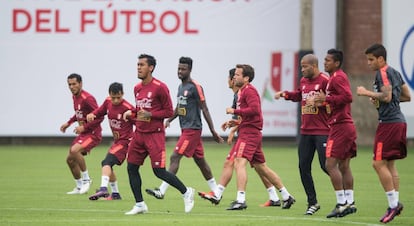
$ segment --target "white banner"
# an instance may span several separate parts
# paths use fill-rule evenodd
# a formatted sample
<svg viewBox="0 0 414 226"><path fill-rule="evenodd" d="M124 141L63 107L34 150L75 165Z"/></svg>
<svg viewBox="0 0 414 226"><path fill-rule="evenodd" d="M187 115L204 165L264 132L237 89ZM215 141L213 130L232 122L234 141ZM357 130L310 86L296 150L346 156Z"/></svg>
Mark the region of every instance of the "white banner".
<svg viewBox="0 0 414 226"><path fill-rule="evenodd" d="M100 105L106 96L109 84L116 81L124 84L125 98L133 103L133 86L138 82L136 70L137 56L142 53L152 54L158 61L153 75L168 84L173 102L176 103L176 93L180 81L177 76L178 59L182 56L188 56L194 59L192 77L203 85L208 106L217 131L223 122L229 118L225 113L225 108L231 105L233 94L227 86L228 70L238 63L249 63L255 68L256 77L253 83L261 93L271 78L273 69L272 56L276 53L280 53L289 59L291 67L294 63L291 55L299 50L300 0L149 0L145 1L133 0L112 1L108 0L9 0L0 2L0 73L4 83L0 91L2 107L0 114L0 136L60 136L59 127L73 115L71 94L68 88L66 78L71 73L79 73L83 78L83 88L95 96ZM264 136L296 136L296 104L263 100L263 111L276 117L265 115ZM315 52L323 57L328 49L335 46L335 1L314 0L314 34ZM289 68L291 74L281 74L284 89L293 88L292 80L285 84L289 77L294 76L294 68ZM176 120L167 131L167 135L176 136L180 134L179 124ZM106 121L102 126L106 135L111 135ZM209 130L205 129L202 134L210 135ZM269 87L269 94L273 96L274 90Z"/></svg>
<svg viewBox="0 0 414 226"><path fill-rule="evenodd" d="M400 0L396 1L386 0L382 0L383 24L383 33L384 45L387 49L387 63L401 73L406 83L409 85L411 93L412 101L407 103L401 103L401 108L407 118L408 124L408 129L407 133L409 138L414 138L414 103L413 105L414 97L414 19L414 15L411 10L414 9L414 1L408 0Z"/></svg>

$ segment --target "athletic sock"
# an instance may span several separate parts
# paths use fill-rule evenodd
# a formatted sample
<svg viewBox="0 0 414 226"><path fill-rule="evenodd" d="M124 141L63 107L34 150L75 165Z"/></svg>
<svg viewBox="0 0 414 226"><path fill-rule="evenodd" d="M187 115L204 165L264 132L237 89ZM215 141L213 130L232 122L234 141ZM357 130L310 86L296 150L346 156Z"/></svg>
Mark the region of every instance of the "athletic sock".
<svg viewBox="0 0 414 226"><path fill-rule="evenodd" d="M393 190L386 192L387 200L388 198L388 203L390 208L394 208L398 206L398 201L396 193L394 189Z"/></svg>
<svg viewBox="0 0 414 226"><path fill-rule="evenodd" d="M291 196L290 194L285 187L282 187L279 191L281 194L283 200L285 200L289 199L290 195Z"/></svg>
<svg viewBox="0 0 414 226"><path fill-rule="evenodd" d="M345 204L346 202L344 191L345 190L339 190L335 191L335 192L338 205L339 204Z"/></svg>
<svg viewBox="0 0 414 226"><path fill-rule="evenodd" d="M277 194L276 189L274 186L270 186L272 187L267 188L267 191L269 195L269 200L275 201L275 202L280 200Z"/></svg>
<svg viewBox="0 0 414 226"><path fill-rule="evenodd" d="M245 195L246 197L245 191L238 191L237 194L237 202L242 203L246 202L245 201Z"/></svg>
<svg viewBox="0 0 414 226"><path fill-rule="evenodd" d="M112 193L119 193L118 185L117 181L113 181L115 182L109 182L110 188L111 186Z"/></svg>
<svg viewBox="0 0 414 226"><path fill-rule="evenodd" d="M84 180L90 180L89 173L88 175L88 170L83 171L81 173L83 181Z"/></svg>
<svg viewBox="0 0 414 226"><path fill-rule="evenodd" d="M207 179L208 187L209 185L211 191L216 191L217 189L217 184L215 179L214 177L212 178L208 180Z"/></svg>
<svg viewBox="0 0 414 226"><path fill-rule="evenodd" d="M108 187L109 180L109 176L102 176L101 179L101 187Z"/></svg>
<svg viewBox="0 0 414 226"><path fill-rule="evenodd" d="M167 182L163 181L159 188L159 189L162 195L163 193L163 196L166 192L169 186L169 184Z"/></svg>

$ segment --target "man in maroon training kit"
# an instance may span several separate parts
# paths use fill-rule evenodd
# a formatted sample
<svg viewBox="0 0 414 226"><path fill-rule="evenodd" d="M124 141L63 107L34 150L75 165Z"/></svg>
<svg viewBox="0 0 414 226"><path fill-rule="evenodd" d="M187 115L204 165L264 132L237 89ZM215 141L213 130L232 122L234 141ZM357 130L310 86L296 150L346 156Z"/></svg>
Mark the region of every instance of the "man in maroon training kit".
<svg viewBox="0 0 414 226"><path fill-rule="evenodd" d="M231 203L227 210L242 210L247 208L246 201L246 195L247 175L246 166L248 162L254 168L261 178L265 178L276 187L284 187L280 177L272 170L267 166L262 148L262 136L263 118L260 97L256 89L251 83L253 81L255 74L253 67L246 64L237 64L234 77L234 85L240 88L239 89L236 109L231 107L225 109L227 114L235 114L241 116L241 121L237 120L231 120L228 126L232 127L239 123L238 128L239 137L234 147L235 152L234 164L237 180L237 199ZM283 201L282 208L288 209L294 204L295 200L289 193ZM287 189L284 188L287 195Z"/></svg>
<svg viewBox="0 0 414 226"><path fill-rule="evenodd" d="M109 123L113 136L114 140L105 158L102 162L101 187L96 193L89 197L89 200L97 200L100 198L106 198L106 200L120 200L121 198L118 187L117 178L112 167L115 165L121 165L126 157L129 143L132 137L134 121L130 120L127 121L123 120L123 113L128 110L132 110L134 107L127 101L123 98L124 92L122 83L113 82L109 87L109 96L99 108L94 110L94 111L86 116L89 123L96 118L100 118L107 114ZM111 195L108 190L108 185L110 185L112 192Z"/></svg>
<svg viewBox="0 0 414 226"><path fill-rule="evenodd" d="M66 194L85 194L89 189L92 181L89 176L84 157L86 155L102 141L102 130L100 125L103 120L103 117L98 118L92 122L87 122L86 116L98 107L96 100L91 94L82 89L82 77L78 74L73 73L68 76L67 80L69 88L73 95L73 104L75 113L69 120L60 127L61 132L65 132L68 127L73 123L77 121L78 125L73 131L78 135L73 141L67 157L67 163L76 182L76 187L71 191Z"/></svg>
<svg viewBox="0 0 414 226"><path fill-rule="evenodd" d="M151 165L154 173L157 177L171 185L178 190L183 196L186 213L190 212L194 205L194 195L195 191L193 188L187 187L180 181L178 177L166 170L166 157L165 138L164 119L168 118L173 116L173 108L169 90L166 84L155 78L152 75L156 65L156 60L152 55L142 54L138 58L137 69L138 77L141 81L134 88L136 108L131 111L126 111L123 116L125 120L132 118L136 118L136 128L132 139L128 149L127 165L130 185L133 192L136 203L131 210L124 214L131 215L148 212L148 208L144 201L142 194L142 181L139 169L148 155L151 160Z"/></svg>
<svg viewBox="0 0 414 226"><path fill-rule="evenodd" d="M373 166L377 174L385 192L388 200L388 207L385 214L380 218L380 222L387 223L393 220L395 216L399 215L403 209L403 205L399 200L399 180L398 171L395 164L395 160L407 158L407 149L406 144L407 140L406 136L407 126L405 118L400 108L400 102L411 101L409 89L402 78L400 73L386 63L387 56L385 46L378 44L374 44L365 51L369 68L376 72L374 87L374 91L370 91L361 86L356 89L359 96L368 96L374 104L378 111L379 117L379 122L376 133L373 151Z"/></svg>
<svg viewBox="0 0 414 226"><path fill-rule="evenodd" d="M308 98L308 103L312 105L321 106L325 106L329 116L328 122L330 126L330 130L327 142L326 153L326 168L329 174L335 192L337 204L333 210L327 216L327 218L338 217L343 217L357 211L354 199L354 181L350 165L351 158L356 157L357 152L356 145L356 131L351 112L352 94L349 81L347 75L341 68L343 61L343 52L336 49L331 49L327 51L324 64L325 70L331 75L325 92L321 92L313 97Z"/></svg>

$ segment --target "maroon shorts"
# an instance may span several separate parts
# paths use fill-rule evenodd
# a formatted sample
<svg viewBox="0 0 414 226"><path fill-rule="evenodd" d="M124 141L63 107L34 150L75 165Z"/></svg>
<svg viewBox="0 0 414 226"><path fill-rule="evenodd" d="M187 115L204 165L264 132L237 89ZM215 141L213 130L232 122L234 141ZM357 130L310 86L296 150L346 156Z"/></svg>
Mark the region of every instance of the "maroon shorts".
<svg viewBox="0 0 414 226"><path fill-rule="evenodd" d="M80 144L81 145L83 149L82 154L85 155L89 153L90 153L91 149L95 147L100 144L102 140L102 136L97 136L93 134L79 134L72 142L72 146L76 144Z"/></svg>
<svg viewBox="0 0 414 226"><path fill-rule="evenodd" d="M118 140L112 144L108 152L108 153L112 154L118 159L119 163L118 165L121 165L125 159L128 151L129 140Z"/></svg>
<svg viewBox="0 0 414 226"><path fill-rule="evenodd" d="M180 137L176 145L174 152L179 153L177 154L183 155L189 158L192 157L199 158L203 158L204 156L204 151L202 142L201 138L201 134L202 130L187 129L183 129Z"/></svg>
<svg viewBox="0 0 414 226"><path fill-rule="evenodd" d="M260 131L255 132L251 131L247 133L243 133L242 131L239 131L239 136L237 141L234 147L235 154L235 158L245 158L249 161L251 165L262 163L265 163L265 157L262 150L262 135Z"/></svg>
<svg viewBox="0 0 414 226"><path fill-rule="evenodd" d="M348 158L352 158L356 156L356 150L357 152L356 143L356 131L355 127L353 123L341 123L332 125L330 131L327 142L326 153L326 158L335 158L343 160Z"/></svg>
<svg viewBox="0 0 414 226"><path fill-rule="evenodd" d="M407 127L407 123L379 123L378 127L377 127L374 145L373 152L374 154L373 159L377 161L385 160L404 159L407 155L407 149L406 145L407 141L406 135Z"/></svg>
<svg viewBox="0 0 414 226"><path fill-rule="evenodd" d="M150 156L152 168L166 168L166 161L165 138L165 132L141 133L142 132L135 131L132 139L129 145L128 150L127 162L138 165L143 165L145 159L148 155Z"/></svg>

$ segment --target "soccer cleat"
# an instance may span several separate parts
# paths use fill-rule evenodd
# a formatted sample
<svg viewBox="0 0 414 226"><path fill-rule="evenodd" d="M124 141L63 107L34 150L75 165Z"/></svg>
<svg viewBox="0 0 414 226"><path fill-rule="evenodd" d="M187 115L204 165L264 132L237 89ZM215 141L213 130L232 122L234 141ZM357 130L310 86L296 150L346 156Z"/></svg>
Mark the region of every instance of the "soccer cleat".
<svg viewBox="0 0 414 226"><path fill-rule="evenodd" d="M243 210L247 208L247 206L245 202L240 203L236 200L234 201L233 201L227 209L228 210Z"/></svg>
<svg viewBox="0 0 414 226"><path fill-rule="evenodd" d="M212 204L217 205L220 203L221 199L221 198L219 199L216 197L213 191L211 191L207 193L205 192L198 192L198 195L202 198L210 201Z"/></svg>
<svg viewBox="0 0 414 226"><path fill-rule="evenodd" d="M156 188L152 189L147 189L145 190L147 194L148 194L156 198L157 199L162 199L164 198L164 194L162 194L159 188Z"/></svg>
<svg viewBox="0 0 414 226"><path fill-rule="evenodd" d="M393 208L388 208L386 212L382 217L380 220L380 222L385 223L387 223L393 220L395 216L401 215L400 214L403 209L403 205L399 201L397 207Z"/></svg>
<svg viewBox="0 0 414 226"><path fill-rule="evenodd" d="M92 200L97 200L102 197L102 198L106 198L110 195L107 188L105 187L101 187L97 192L89 197L89 200L94 201Z"/></svg>
<svg viewBox="0 0 414 226"><path fill-rule="evenodd" d="M290 197L286 200L283 200L282 209L289 209L296 201L292 196L288 196Z"/></svg>
<svg viewBox="0 0 414 226"><path fill-rule="evenodd" d="M80 188L76 187L71 191L67 192L66 194L72 195L76 194L80 194Z"/></svg>
<svg viewBox="0 0 414 226"><path fill-rule="evenodd" d="M115 193L114 191L111 195L104 199L105 200L109 200L107 201L114 200L120 200L122 199L120 195L120 193Z"/></svg>
<svg viewBox="0 0 414 226"><path fill-rule="evenodd" d="M336 204L335 208L331 211L331 213L327 215L327 218L338 217L343 217L347 215L349 210L349 205L345 204Z"/></svg>
<svg viewBox="0 0 414 226"><path fill-rule="evenodd" d="M280 200L275 201L271 200L266 201L264 204L259 205L262 207L277 207L281 206L281 204Z"/></svg>
<svg viewBox="0 0 414 226"><path fill-rule="evenodd" d="M92 185L92 180L90 179L86 180L82 180L82 185L80 189L79 194L83 194L87 193L90 188L91 183Z"/></svg>
<svg viewBox="0 0 414 226"><path fill-rule="evenodd" d="M185 212L188 213L191 211L194 206L194 196L195 190L193 188L187 187L187 191L183 196L185 208Z"/></svg>
<svg viewBox="0 0 414 226"><path fill-rule="evenodd" d="M320 205L316 203L317 204L309 205L307 211L306 210L305 215L312 215L316 213L320 208Z"/></svg>
<svg viewBox="0 0 414 226"><path fill-rule="evenodd" d="M355 201L353 202L349 205L348 212L348 214L352 214L357 212L357 207L356 209Z"/></svg>
<svg viewBox="0 0 414 226"><path fill-rule="evenodd" d="M126 215L131 215L147 213L148 212L148 208L146 204L144 203L140 204L138 204L134 205L132 209L129 211L124 214Z"/></svg>

